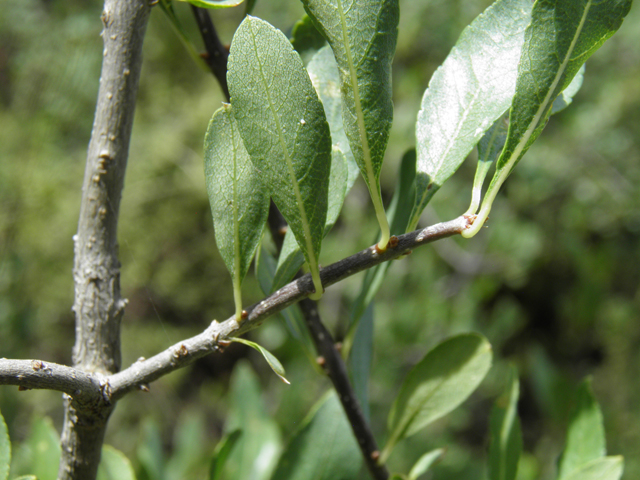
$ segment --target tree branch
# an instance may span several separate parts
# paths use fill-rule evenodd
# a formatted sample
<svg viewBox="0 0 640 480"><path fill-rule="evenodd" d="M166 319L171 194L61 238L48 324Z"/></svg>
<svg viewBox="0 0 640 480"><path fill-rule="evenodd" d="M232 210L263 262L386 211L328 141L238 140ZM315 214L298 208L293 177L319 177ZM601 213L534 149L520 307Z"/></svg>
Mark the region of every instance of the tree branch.
<svg viewBox="0 0 640 480"><path fill-rule="evenodd" d="M228 103L230 100L230 96L227 84L226 74L227 72L227 62L229 53L220 40L207 9L202 8L191 5L192 10L197 24L201 34L206 51L206 55L203 57L219 84Z"/></svg>
<svg viewBox="0 0 640 480"><path fill-rule="evenodd" d="M367 468L375 480L385 480L389 479L389 473L385 465L377 463L380 453L375 439L367 421L363 414L355 393L349 379L346 367L342 358L336 347L331 334L323 324L318 314L317 303L305 297L299 304L302 310L316 348L320 356L319 363L327 373L338 395L363 455Z"/></svg>
<svg viewBox="0 0 640 480"><path fill-rule="evenodd" d="M306 274L283 287L258 303L246 308L247 314L239 324L235 321L235 314L221 324L215 320L204 332L178 343L149 359L137 362L121 372L112 375L107 379L112 401L119 399L129 391L140 388L168 373L191 363L197 359L220 349L221 344L217 341L234 336L238 336L259 326L264 320L287 307L309 296L314 290L310 274ZM321 269L320 274L323 285L326 288L350 276L379 264L406 255L413 249L440 239L459 234L473 223L472 219L461 216L451 221L441 223L396 237L392 244L385 252L378 252L375 245L360 252Z"/></svg>
<svg viewBox="0 0 640 480"><path fill-rule="evenodd" d="M75 250L74 278L75 290L76 341L73 353L74 365L85 372L95 372L106 375L116 372L120 369L120 324L126 302L120 295L120 265L117 255L117 222L127 160L142 58L142 45L150 10L148 0L106 0L102 14L104 51L100 85L92 133L88 151L77 235L74 236ZM103 386L106 401L89 408L78 400L83 396L72 392L65 396L66 409L61 440L62 453L58 475L59 480L91 480L96 477L106 425L114 404L109 402L108 383Z"/></svg>

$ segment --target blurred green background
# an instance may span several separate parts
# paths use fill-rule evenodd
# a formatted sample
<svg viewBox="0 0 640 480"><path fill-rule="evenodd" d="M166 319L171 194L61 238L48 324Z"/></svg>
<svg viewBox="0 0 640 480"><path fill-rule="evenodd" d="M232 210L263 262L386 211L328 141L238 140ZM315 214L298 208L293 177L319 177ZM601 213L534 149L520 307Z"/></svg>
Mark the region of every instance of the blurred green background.
<svg viewBox="0 0 640 480"><path fill-rule="evenodd" d="M509 180L494 205L488 229L471 240L448 240L422 248L393 265L375 304L375 352L371 384L372 424L381 444L388 410L406 372L436 343L455 332L480 331L490 339L496 354L495 366L479 390L458 410L400 445L391 460L391 468L404 471L427 449L446 446L448 450L433 479L478 479L484 476L489 409L504 386L509 361L518 365L523 389L519 406L527 453L521 478L553 479L556 459L561 452L573 390L584 376L593 375L593 388L603 410L609 453L626 456L625 480L640 478L640 45L640 9L634 7L617 34L588 61L584 84L571 107L554 117ZM90 135L102 57L100 1L3 0L0 18L0 357L35 358L69 364L74 341L72 259L86 149ZM153 9L145 41L143 68L119 227L123 295L130 300L123 324L123 366L203 330L213 318L226 319L234 312L230 280L216 249L203 175L202 142L209 119L223 98L213 76L196 67L158 7ZM222 433L230 406L229 379L237 360L247 358L259 376L266 410L275 417L286 440L329 383L318 375L279 319L272 319L248 336L272 350L284 364L292 386L283 385L256 354L239 344L152 384L150 393L134 393L119 403L105 439L137 462L141 438L158 429L167 457L183 448L185 426L194 425L202 455L213 448ZM394 72L395 119L383 173L383 195L390 200L401 155L414 144L413 123L430 76L445 57L462 30L490 1L401 0L401 23ZM364 183L359 180L347 199L342 217L323 245L322 264L330 263L370 245L376 235L377 224ZM0 387L0 407L16 443L27 437L33 416L50 415L59 430L62 412L60 394ZM475 166L473 155L435 197L423 220L424 224L455 217L467 209ZM351 302L357 296L361 275L328 290L321 304L322 314L339 339L345 332ZM254 13L288 33L304 12L297 0L258 0ZM241 7L211 12L223 42L228 44L245 10ZM188 5L174 5L190 37L201 46ZM243 286L247 304L262 297L252 273Z"/></svg>

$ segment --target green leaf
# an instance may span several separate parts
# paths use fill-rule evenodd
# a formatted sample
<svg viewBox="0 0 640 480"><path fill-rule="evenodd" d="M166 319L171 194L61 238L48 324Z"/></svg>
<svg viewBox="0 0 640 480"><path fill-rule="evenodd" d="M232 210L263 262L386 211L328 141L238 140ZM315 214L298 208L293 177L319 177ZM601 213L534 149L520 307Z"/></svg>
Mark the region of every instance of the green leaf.
<svg viewBox="0 0 640 480"><path fill-rule="evenodd" d="M307 12L331 46L338 64L344 109L343 113L344 127L357 163L369 189L381 230L382 236L378 245L381 250L386 249L390 234L381 196L379 178L393 117L391 81L391 66L396 44L399 15L398 0L337 0L330 2L323 0L302 0Z"/></svg>
<svg viewBox="0 0 640 480"><path fill-rule="evenodd" d="M245 0L178 0L190 3L197 7L203 8L214 9L234 7L241 4Z"/></svg>
<svg viewBox="0 0 640 480"><path fill-rule="evenodd" d="M520 423L517 413L517 406L519 395L519 382L516 369L512 368L509 383L505 392L496 402L492 410L490 421L489 473L489 480L515 480L518 469L518 464L522 450L522 436Z"/></svg>
<svg viewBox="0 0 640 480"><path fill-rule="evenodd" d="M230 341L243 344L251 347L261 353L271 368L274 372L284 383L289 384L291 383L285 378L285 371L282 365L278 359L266 349L260 345L254 342L245 339L234 337L229 337Z"/></svg>
<svg viewBox="0 0 640 480"><path fill-rule="evenodd" d="M24 476L17 477L13 480L38 480L38 478L36 476L32 475L22 475Z"/></svg>
<svg viewBox="0 0 640 480"><path fill-rule="evenodd" d="M245 10L244 15L247 15L251 14L257 2L257 0L246 0L245 5Z"/></svg>
<svg viewBox="0 0 640 480"><path fill-rule="evenodd" d="M267 220L269 205L269 195L251 161L240 136L237 124L231 110L231 105L226 104L214 113L205 136L204 149L205 174L218 249L232 277L236 310L236 320L240 321L242 311L241 284L248 271L261 239L263 229Z"/></svg>
<svg viewBox="0 0 640 480"><path fill-rule="evenodd" d="M60 438L54 427L51 419L47 417L34 417L31 427L31 431L27 440L17 448L14 454L11 469L12 475L23 475L27 474L34 475L40 480L56 480L60 458Z"/></svg>
<svg viewBox="0 0 640 480"><path fill-rule="evenodd" d="M349 369L353 387L364 416L367 420L370 418L369 395L369 379L373 357L374 309L374 304L372 301L368 306L358 324L354 337L353 344L350 350L348 359Z"/></svg>
<svg viewBox="0 0 640 480"><path fill-rule="evenodd" d="M331 163L330 135L323 108L300 58L284 35L266 22L248 15L235 33L230 52L228 78L231 100L245 146L277 206L289 224L302 250L311 272L315 289L314 298L319 298L323 292L319 274L318 258L324 231L328 205L328 193Z"/></svg>
<svg viewBox="0 0 640 480"><path fill-rule="evenodd" d="M98 469L97 480L135 480L135 474L131 463L127 457L120 451L108 445L103 445L100 464Z"/></svg>
<svg viewBox="0 0 640 480"><path fill-rule="evenodd" d="M416 480L422 475L427 472L429 468L439 461L445 454L445 449L439 448L426 453L422 455L412 468L406 480Z"/></svg>
<svg viewBox="0 0 640 480"><path fill-rule="evenodd" d="M137 461L142 471L142 478L157 480L163 480L165 477L165 455L163 451L161 433L157 421L152 418L148 418L144 420L141 431L141 438L138 442L136 453Z"/></svg>
<svg viewBox="0 0 640 480"><path fill-rule="evenodd" d="M164 469L166 477L170 479L193 478L201 466L204 460L208 457L208 453L205 449L204 440L207 434L205 430L206 421L202 412L186 411L177 420L173 436L173 451L171 456L167 461Z"/></svg>
<svg viewBox="0 0 640 480"><path fill-rule="evenodd" d="M293 25L291 42L295 50L299 53L305 64L326 44L326 40L314 25L311 19L308 15L305 15Z"/></svg>
<svg viewBox="0 0 640 480"><path fill-rule="evenodd" d="M201 58L175 13L171 0L159 0L159 5L161 10L165 15L174 31L178 36L194 62L203 70L209 72L209 68L205 61Z"/></svg>
<svg viewBox="0 0 640 480"><path fill-rule="evenodd" d="M566 480L619 480L622 475L624 468L624 461L622 456L610 456L593 460L585 464L566 477Z"/></svg>
<svg viewBox="0 0 640 480"><path fill-rule="evenodd" d="M361 467L361 454L357 443L354 437L349 423L335 392L332 391L317 404L304 422L300 430L294 435L282 456L271 480L352 480L356 477Z"/></svg>
<svg viewBox="0 0 640 480"><path fill-rule="evenodd" d="M586 60L619 28L631 5L631 0L539 0L534 4L531 22L525 33L525 41L518 70L518 78L510 115L510 125L505 147L498 161L495 173L473 225L462 233L464 237L469 238L475 235L484 224L498 191L512 170L541 132L546 124L557 96L568 87Z"/></svg>
<svg viewBox="0 0 640 480"><path fill-rule="evenodd" d="M247 361L240 361L234 368L230 384L230 409L225 427L226 432L231 432L238 429L248 433L242 435L235 447L230 453L224 466L222 478L231 479L241 479L264 480L269 479L278 459L281 448L280 432L276 423L266 411L261 396L259 381Z"/></svg>
<svg viewBox="0 0 640 480"><path fill-rule="evenodd" d="M441 67L435 72L423 97L416 125L416 146L418 159L416 181L416 198L408 230L414 230L425 207L435 193L458 168L483 135L508 108L514 95L517 75L517 67L524 38L524 31L530 20L531 0L498 0L464 29L458 41Z"/></svg>
<svg viewBox="0 0 640 480"><path fill-rule="evenodd" d="M0 480L6 480L9 474L9 471L11 459L11 445L9 437L8 432L7 426L1 413L0 414Z"/></svg>
<svg viewBox="0 0 640 480"><path fill-rule="evenodd" d="M606 456L606 443L601 410L591 390L590 379L585 379L578 388L576 396L576 402L572 412L567 435L566 445L559 466L559 479L567 478L584 464L588 462Z"/></svg>
<svg viewBox="0 0 640 480"><path fill-rule="evenodd" d="M209 480L220 480L223 469L227 459L230 453L242 435L242 431L238 430L234 430L223 437L217 445L211 460L209 471Z"/></svg>
<svg viewBox="0 0 640 480"><path fill-rule="evenodd" d="M552 106L551 115L553 115L561 111L567 107L572 103L574 97L583 85L585 67L584 63L571 82L554 101Z"/></svg>
<svg viewBox="0 0 640 480"><path fill-rule="evenodd" d="M475 390L490 368L492 359L492 351L489 342L483 337L477 334L464 334L453 337L442 342L426 354L424 358L409 372L393 405L388 418L389 439L381 455L381 462L385 463L398 441L415 433L429 424L447 414L459 405Z"/></svg>

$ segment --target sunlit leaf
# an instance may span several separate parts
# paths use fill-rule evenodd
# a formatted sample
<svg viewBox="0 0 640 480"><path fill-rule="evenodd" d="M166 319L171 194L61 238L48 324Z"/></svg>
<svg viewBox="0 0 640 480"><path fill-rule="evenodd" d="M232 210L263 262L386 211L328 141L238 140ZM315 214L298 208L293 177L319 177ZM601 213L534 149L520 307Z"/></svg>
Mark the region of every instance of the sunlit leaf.
<svg viewBox="0 0 640 480"><path fill-rule="evenodd" d="M519 461L522 450L522 436L520 422L517 413L517 406L519 395L519 382L516 369L512 368L509 383L505 392L496 402L492 410L490 421L489 475L489 480L515 480L517 474Z"/></svg>
<svg viewBox="0 0 640 480"><path fill-rule="evenodd" d="M230 105L226 104L214 113L208 128L204 144L204 157L206 182L214 225L216 242L221 255L232 277L236 310L236 319L240 320L242 311L241 284L248 270L260 242L263 228L267 220L269 204L269 195L244 146Z"/></svg>
<svg viewBox="0 0 640 480"><path fill-rule="evenodd" d="M380 192L379 178L393 117L391 82L391 65L396 45L399 14L398 0L337 0L330 2L323 0L303 0L304 7L332 48L338 65L344 109L343 113L344 127L354 156L370 192L382 233L378 247L385 250L390 234Z"/></svg>
<svg viewBox="0 0 640 480"><path fill-rule="evenodd" d="M531 22L525 33L525 40L519 65L516 91L511 108L509 129L505 147L496 164L496 171L472 227L463 232L463 236L470 238L481 229L489 214L493 202L500 188L516 164L540 134L547 122L556 97L568 87L586 60L619 28L631 5L631 0L539 0L534 4Z"/></svg>
<svg viewBox="0 0 640 480"><path fill-rule="evenodd" d="M443 448L433 450L422 455L412 468L409 473L407 480L416 480L443 457L446 451Z"/></svg>
<svg viewBox="0 0 640 480"><path fill-rule="evenodd" d="M260 345L254 342L245 339L232 337L228 339L237 343L241 343L251 347L261 353L271 368L274 372L284 383L289 384L291 383L285 378L285 371L282 365L278 359L266 349Z"/></svg>
<svg viewBox="0 0 640 480"><path fill-rule="evenodd" d="M203 8L214 9L223 8L234 7L241 4L245 0L177 0L190 3L198 7Z"/></svg>
<svg viewBox="0 0 640 480"><path fill-rule="evenodd" d="M590 380L586 379L580 385L577 391L575 405L572 412L568 430L566 444L559 466L559 480L568 477L585 463L606 456L606 442L603 424L603 417L599 406L591 391Z"/></svg>
<svg viewBox="0 0 640 480"><path fill-rule="evenodd" d="M389 439L381 455L381 462L385 462L398 441L415 433L429 424L445 415L462 403L475 390L490 368L492 359L492 351L489 342L482 336L475 334L464 334L447 339L428 352L422 360L409 372L393 405L388 418Z"/></svg>
<svg viewBox="0 0 640 480"><path fill-rule="evenodd" d="M304 422L300 430L294 435L279 461L277 468L273 475L271 480L353 480L357 475L361 467L361 453L343 409L334 391L327 395L317 404Z"/></svg>
<svg viewBox="0 0 640 480"><path fill-rule="evenodd" d="M286 219L300 246L310 269L316 291L315 298L321 296L323 291L319 275L318 259L326 221L331 160L331 146L329 129L322 106L299 56L283 34L263 20L248 15L235 33L230 52L228 78L231 100L245 146L278 208Z"/></svg>
<svg viewBox="0 0 640 480"><path fill-rule="evenodd" d="M622 475L624 468L624 461L622 456L610 456L593 460L585 464L566 477L563 478L566 480L619 480Z"/></svg>
<svg viewBox="0 0 640 480"><path fill-rule="evenodd" d="M135 475L132 464L126 456L120 451L109 445L104 445L102 448L100 464L98 469L97 480L135 480Z"/></svg>
<svg viewBox="0 0 640 480"><path fill-rule="evenodd" d="M509 107L515 91L518 63L524 39L524 31L530 20L531 0L499 0L473 21L463 32L442 66L435 72L423 97L416 125L417 170L416 175L416 198L408 230L415 229L421 214L433 195L456 170L489 128Z"/></svg>

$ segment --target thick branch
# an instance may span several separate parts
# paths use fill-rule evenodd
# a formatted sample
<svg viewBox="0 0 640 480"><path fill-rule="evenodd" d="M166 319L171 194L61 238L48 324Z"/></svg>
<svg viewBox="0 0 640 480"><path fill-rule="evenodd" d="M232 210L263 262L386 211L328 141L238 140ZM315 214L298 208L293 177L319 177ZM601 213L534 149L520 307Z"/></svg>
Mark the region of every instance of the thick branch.
<svg viewBox="0 0 640 480"><path fill-rule="evenodd" d="M367 467L373 478L377 480L387 480L390 475L385 465L377 463L380 453L376 441L366 419L363 414L355 393L349 379L346 367L330 333L323 324L319 316L316 302L306 298L299 302L317 351L320 356L319 360L320 364L327 373L338 395L363 455Z"/></svg>
<svg viewBox="0 0 640 480"><path fill-rule="evenodd" d="M120 295L120 265L117 255L117 222L127 160L142 58L142 45L150 8L147 0L106 0L102 14L104 50L99 92L93 128L88 151L78 229L75 241L75 260L74 271L75 291L76 341L73 354L74 365L86 372L95 372L107 375L120 370L120 324L126 302ZM58 479L93 480L96 475L106 424L114 405L105 402L97 408L85 408L73 394L65 400L66 410L62 436L62 454Z"/></svg>
<svg viewBox="0 0 640 480"><path fill-rule="evenodd" d="M221 323L215 321L202 333L175 345L149 359L136 362L128 368L109 377L110 391L113 395L112 400L117 400L130 391L145 385L214 351L219 349L218 340L240 335L259 326L264 320L287 307L309 296L314 290L310 275L306 274L290 283L251 307L246 308L247 314L239 325L235 319L235 315ZM450 221L437 224L427 228L399 236L385 252L378 252L374 246L321 269L320 275L324 288L328 287L350 276L379 264L408 254L411 250L437 240L459 234L472 224L472 220L462 216Z"/></svg>

